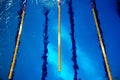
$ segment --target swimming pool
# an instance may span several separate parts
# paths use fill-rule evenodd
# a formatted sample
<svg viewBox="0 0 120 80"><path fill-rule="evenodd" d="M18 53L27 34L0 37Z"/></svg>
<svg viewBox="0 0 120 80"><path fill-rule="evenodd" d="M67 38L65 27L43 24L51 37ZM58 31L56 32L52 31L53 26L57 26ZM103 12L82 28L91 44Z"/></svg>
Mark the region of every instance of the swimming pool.
<svg viewBox="0 0 120 80"><path fill-rule="evenodd" d="M14 70L13 80L40 80L42 76L42 67L44 60L42 57L45 52L43 52L47 49L48 50L47 57L47 73L46 80L74 80L74 71L75 71L73 67L74 63L71 59L73 55L73 51L75 51L76 51L77 56L76 61L77 59L77 64L79 67L79 69L77 69L77 80L81 79L82 80L107 80L105 69L104 67L102 54L100 46L95 23L92 11L91 4L89 0L72 0L72 4L73 12L74 13L73 18L74 22L72 21L74 25L74 31L71 30L70 15L69 7L68 2L71 0L61 0L61 70L62 71L58 72L58 12L57 1L53 0L47 1L49 0L29 0L28 2L27 0L27 5L23 26L17 57ZM16 43L16 40L17 32L19 28L20 16L18 15L18 11L20 11L21 7L21 0L16 1L14 0L1 0L0 3L0 79L7 80L8 80L8 76L15 47ZM119 16L117 15L116 6L116 1L114 0L96 0L96 7L98 11L98 16L100 21L100 25L102 32L102 36L104 40L104 44L106 49L107 56L109 64L113 78L113 80L118 80L116 79L120 78L120 73L119 69L120 65L119 61L120 59L119 52L120 54L119 46L120 48L120 39L119 34L120 34L119 30L120 20ZM74 37L73 44L71 38L72 40L71 34L73 33L74 35L73 39ZM45 11L49 11L47 15L45 15ZM47 29L46 31L45 27L47 23ZM73 45L74 41L75 39L75 45L74 43ZM74 46L74 50L73 50L73 46ZM47 22L45 21L48 20ZM45 40L45 45L44 43Z"/></svg>

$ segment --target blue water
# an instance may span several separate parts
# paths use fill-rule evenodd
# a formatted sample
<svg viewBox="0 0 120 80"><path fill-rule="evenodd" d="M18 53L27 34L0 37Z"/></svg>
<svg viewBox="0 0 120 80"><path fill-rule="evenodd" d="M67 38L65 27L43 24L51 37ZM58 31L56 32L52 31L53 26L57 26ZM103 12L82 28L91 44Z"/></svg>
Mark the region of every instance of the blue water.
<svg viewBox="0 0 120 80"><path fill-rule="evenodd" d="M45 22L45 17L43 13L43 7L46 6L49 10L50 11L48 15L49 20L48 23L48 42L49 40L48 49L48 65L47 63L48 72L46 80L73 80L74 75L73 62L71 59L72 55L72 51L71 50L72 46L70 32L70 23L68 11L68 5L67 5L65 0L60 0L62 1L61 8L61 43L62 67L62 71L58 73L57 52L57 18L58 14L57 9L57 2L51 0L48 2L42 2L45 0L28 0L27 4L27 8L25 17L23 27L17 58L15 66L13 80L41 80L42 72L42 67L43 61L41 58L43 54L44 47L43 40L43 33ZM91 8L91 5L89 0L73 0L73 6L75 25L75 35L76 45L77 49L76 50L78 55L77 60L79 68L78 73L78 78L81 78L81 80L107 80L105 77L105 71L104 69L102 55L101 50L99 46L99 42L96 29L94 20ZM96 7L98 11L98 15L100 22L101 27L105 46L110 67L113 78L113 80L120 80L120 62L119 64L120 58L120 34L120 26L120 19L117 13L116 0L96 0ZM19 11L20 7L20 0L0 0L0 79L7 80L8 80L8 75L15 46L15 38L17 33L18 27L18 16L17 11Z"/></svg>

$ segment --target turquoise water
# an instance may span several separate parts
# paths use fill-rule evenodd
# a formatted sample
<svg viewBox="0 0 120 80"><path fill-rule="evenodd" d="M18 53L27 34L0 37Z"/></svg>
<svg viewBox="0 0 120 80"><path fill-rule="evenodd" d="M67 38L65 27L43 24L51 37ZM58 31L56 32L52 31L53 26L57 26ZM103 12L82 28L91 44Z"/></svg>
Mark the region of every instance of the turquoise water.
<svg viewBox="0 0 120 80"><path fill-rule="evenodd" d="M44 0L30 0L28 1L27 2L27 7L24 21L23 25L23 29L20 41L20 45L19 48L16 62L14 72L13 80L40 80L42 76L42 69L43 59L41 58L44 52L43 36L44 32L45 22L45 16L43 12L44 8L42 7L46 7L49 11L48 18L48 40L49 42L47 47L48 51L47 56L47 63L48 61L47 68L47 75L46 80L73 80L74 76L73 61L71 60L72 56L72 50L71 35L70 20L68 12L68 7L69 7L65 0L61 0L61 39L62 71L58 73L57 48L57 28L58 14L57 1L51 0L50 1ZM108 80L105 76L105 72L101 50L99 46L99 42L96 29L94 20L91 8L91 5L89 0L73 0L72 3L73 10L74 14L74 20L75 36L74 36L76 43L77 62L79 67L78 74L78 78L81 78L81 80ZM116 0L96 0L96 7L98 11L98 15L99 19L105 46L110 67L113 78L113 80L120 80L120 62L119 64L120 58L120 48L119 50L120 44L120 33L119 31L120 19L117 13L116 8ZM0 3L0 79L7 80L8 80L8 75L14 51L16 39L15 40L16 37L19 25L18 26L19 21L18 16L19 18L17 11L19 11L21 7L20 6L20 0L1 0Z"/></svg>

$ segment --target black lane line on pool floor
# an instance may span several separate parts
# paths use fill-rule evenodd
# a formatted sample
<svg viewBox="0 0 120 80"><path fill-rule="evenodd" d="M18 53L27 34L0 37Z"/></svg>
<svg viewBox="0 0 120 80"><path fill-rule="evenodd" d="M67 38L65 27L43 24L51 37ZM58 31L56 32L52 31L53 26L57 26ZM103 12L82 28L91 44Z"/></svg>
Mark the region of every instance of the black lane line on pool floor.
<svg viewBox="0 0 120 80"><path fill-rule="evenodd" d="M116 5L117 3L117 10L119 18L120 18L120 0L117 0Z"/></svg>
<svg viewBox="0 0 120 80"><path fill-rule="evenodd" d="M72 58L71 58L74 64L73 66L74 70L74 80L78 80L78 76L77 78L78 72L77 72L79 69L79 67L77 63L77 57L76 48L76 44L74 36L74 14L72 6L72 0L68 0L70 1L67 1L67 3L69 7L69 12L68 10L70 21L70 25L71 31L70 36L71 34L72 47L72 56L73 54ZM79 80L81 80L80 78Z"/></svg>
<svg viewBox="0 0 120 80"><path fill-rule="evenodd" d="M98 10L96 8L96 1L95 0L91 0L92 4L93 2L92 7L94 8L96 15L96 17L100 31L103 43L104 47L105 47L104 41L103 37L103 33L101 28L100 25L101 27L100 22L98 12ZM105 76L104 77L108 79L108 75L105 63L104 59L103 62L105 72ZM100 49L101 49L100 43L99 45ZM103 60L104 58L104 56L102 55ZM99 39L99 37L97 38ZM100 40L98 40L98 41L99 41ZM105 48L105 49L106 49L107 48Z"/></svg>
<svg viewBox="0 0 120 80"><path fill-rule="evenodd" d="M42 70L42 75L41 80L45 80L47 76L47 62L48 64L47 59L47 55L48 51L47 46L49 42L48 39L48 18L49 10L45 7L44 6L44 11L43 11L45 18L45 24L43 36L44 40L43 38L44 48L44 52L42 56L43 61Z"/></svg>

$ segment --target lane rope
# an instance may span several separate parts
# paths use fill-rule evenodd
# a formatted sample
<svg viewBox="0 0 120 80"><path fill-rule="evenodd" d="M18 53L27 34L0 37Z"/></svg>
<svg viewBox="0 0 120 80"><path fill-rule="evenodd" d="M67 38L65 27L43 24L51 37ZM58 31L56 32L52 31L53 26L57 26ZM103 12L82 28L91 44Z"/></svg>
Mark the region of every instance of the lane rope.
<svg viewBox="0 0 120 80"><path fill-rule="evenodd" d="M58 71L61 71L61 17L60 12L61 14L61 7L60 9L61 4L60 0L58 0Z"/></svg>
<svg viewBox="0 0 120 80"><path fill-rule="evenodd" d="M98 35L100 44L102 51L103 59L104 57L105 67L106 67L109 80L112 80L112 76L108 62L108 59L107 58L105 49L102 37L100 31L101 33L100 28L101 27L99 27L97 19L95 10L95 6L93 2L91 2L92 10L95 22Z"/></svg>
<svg viewBox="0 0 120 80"><path fill-rule="evenodd" d="M8 78L10 80L12 79L13 75L13 73L15 65L17 54L20 41L20 39L22 31L24 19L26 8L26 2L24 2L23 8L22 17L19 30L18 34L15 48L14 53L12 60L12 61L9 73ZM26 1L27 0L25 0L25 1Z"/></svg>

